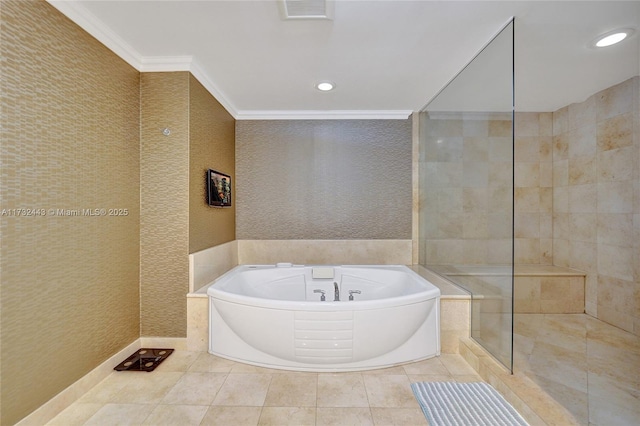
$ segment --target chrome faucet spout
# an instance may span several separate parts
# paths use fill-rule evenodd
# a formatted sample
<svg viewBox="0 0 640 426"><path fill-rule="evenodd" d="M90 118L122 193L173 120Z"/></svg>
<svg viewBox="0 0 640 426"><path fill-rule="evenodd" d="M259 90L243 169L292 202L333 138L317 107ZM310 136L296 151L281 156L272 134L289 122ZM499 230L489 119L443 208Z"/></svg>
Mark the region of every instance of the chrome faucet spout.
<svg viewBox="0 0 640 426"><path fill-rule="evenodd" d="M336 282L334 282L334 301L338 301L340 300L339 291L338 283Z"/></svg>

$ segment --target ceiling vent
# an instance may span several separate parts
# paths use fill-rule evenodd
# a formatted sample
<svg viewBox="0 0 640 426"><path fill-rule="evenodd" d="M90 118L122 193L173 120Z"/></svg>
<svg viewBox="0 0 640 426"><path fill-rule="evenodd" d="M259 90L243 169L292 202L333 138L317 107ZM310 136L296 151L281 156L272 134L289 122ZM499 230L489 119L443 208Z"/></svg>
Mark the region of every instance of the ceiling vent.
<svg viewBox="0 0 640 426"><path fill-rule="evenodd" d="M287 20L294 19L333 19L334 1L330 0L279 0L282 17Z"/></svg>

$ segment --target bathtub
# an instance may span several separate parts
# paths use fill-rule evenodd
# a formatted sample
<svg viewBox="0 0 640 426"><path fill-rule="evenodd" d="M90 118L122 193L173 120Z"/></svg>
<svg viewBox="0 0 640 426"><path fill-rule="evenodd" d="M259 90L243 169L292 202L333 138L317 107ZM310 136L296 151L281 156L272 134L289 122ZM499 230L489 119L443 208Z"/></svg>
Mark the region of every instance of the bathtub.
<svg viewBox="0 0 640 426"><path fill-rule="evenodd" d="M441 290L405 266L304 266L281 263L276 265L243 265L236 267L213 282L207 289L209 301L209 352L217 356L264 367L303 371L353 371L386 367L440 355L439 303Z"/></svg>

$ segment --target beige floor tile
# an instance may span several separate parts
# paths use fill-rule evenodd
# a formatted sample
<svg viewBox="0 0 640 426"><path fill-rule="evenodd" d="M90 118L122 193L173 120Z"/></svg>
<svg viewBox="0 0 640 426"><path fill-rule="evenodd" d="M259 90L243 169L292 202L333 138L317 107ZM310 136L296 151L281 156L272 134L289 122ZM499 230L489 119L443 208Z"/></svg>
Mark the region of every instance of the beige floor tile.
<svg viewBox="0 0 640 426"><path fill-rule="evenodd" d="M408 376L408 380L409 378L410 383L423 382L451 382L455 381L454 376L450 375L441 375L419 374L412 374Z"/></svg>
<svg viewBox="0 0 640 426"><path fill-rule="evenodd" d="M120 425L124 426L133 425L141 425L151 413L156 405L146 404L106 404L91 417L84 425L91 426Z"/></svg>
<svg viewBox="0 0 640 426"><path fill-rule="evenodd" d="M311 426L315 425L316 409L315 407L263 407L258 424L262 426L283 426L287 425L296 426Z"/></svg>
<svg viewBox="0 0 640 426"><path fill-rule="evenodd" d="M82 425L106 404L100 403L80 403L76 402L68 407L57 416L49 422L48 421L47 426L71 426Z"/></svg>
<svg viewBox="0 0 640 426"><path fill-rule="evenodd" d="M210 406L201 422L201 426L256 426L258 423L262 409L262 407L256 407L238 406L234 407L228 406Z"/></svg>
<svg viewBox="0 0 640 426"><path fill-rule="evenodd" d="M370 407L386 407L407 408L418 407L418 404L410 387L410 381L406 375L397 376L387 375L373 375L363 374L366 389Z"/></svg>
<svg viewBox="0 0 640 426"><path fill-rule="evenodd" d="M237 363L233 361L203 352L196 359L190 366L188 371L195 372L205 372L228 373Z"/></svg>
<svg viewBox="0 0 640 426"><path fill-rule="evenodd" d="M515 331L520 335L534 339L536 338L541 328L543 322L544 316L539 314L515 314L514 317L514 323L513 323Z"/></svg>
<svg viewBox="0 0 640 426"><path fill-rule="evenodd" d="M368 407L369 404L362 375L358 373L348 374L337 374L323 373L318 375L317 402L317 407Z"/></svg>
<svg viewBox="0 0 640 426"><path fill-rule="evenodd" d="M274 374L270 383L266 398L264 404L265 406L288 407L316 407L317 373L290 373L288 374Z"/></svg>
<svg viewBox="0 0 640 426"><path fill-rule="evenodd" d="M124 404L158 404L162 399L178 381L184 373L178 372L161 372L157 371L149 372L139 372L126 371L122 372L113 372L107 378L97 385L81 398L78 402L90 402Z"/></svg>
<svg viewBox="0 0 640 426"><path fill-rule="evenodd" d="M428 425L427 421L420 408L371 408L372 415L375 425L394 426L411 426Z"/></svg>
<svg viewBox="0 0 640 426"><path fill-rule="evenodd" d="M291 371L279 369L274 369L257 366L249 364L239 363L235 363L232 368L230 372L233 373L258 374L262 373L263 374L271 374L286 373Z"/></svg>
<svg viewBox="0 0 640 426"><path fill-rule="evenodd" d="M587 374L586 355L553 345L537 342L533 352L529 359L530 371L534 372L537 376L541 376L557 383L563 383L575 389L583 392L587 392Z"/></svg>
<svg viewBox="0 0 640 426"><path fill-rule="evenodd" d="M624 351L640 354L640 338L630 333L612 326L606 323L591 318L587 323L587 336L590 342L601 342L606 344L607 346L620 349Z"/></svg>
<svg viewBox="0 0 640 426"><path fill-rule="evenodd" d="M553 326L554 323L545 322L545 325L536 338L536 342L542 342L567 349L569 351L582 353L586 353L586 330L584 329L577 331L570 327Z"/></svg>
<svg viewBox="0 0 640 426"><path fill-rule="evenodd" d="M477 375L460 375L454 376L454 380L459 383L466 383L483 382L483 380L480 376L476 374Z"/></svg>
<svg viewBox="0 0 640 426"><path fill-rule="evenodd" d="M562 314L528 315L516 314L514 324L516 336L528 335L535 336L535 343L532 349L519 345L520 339L514 338L514 355L516 372L523 371L543 390L570 411L579 423L595 425L619 425L640 424L640 374L630 373L640 371L640 338L629 333L584 314ZM529 350L530 356L522 355Z"/></svg>
<svg viewBox="0 0 640 426"><path fill-rule="evenodd" d="M640 425L640 387L632 387L626 382L622 382L609 376L604 376L600 374L589 372L588 379L591 389L589 393L589 402L598 401L600 405L606 403L630 410L638 412L638 422ZM640 374L640 370L629 370L629 376L637 378Z"/></svg>
<svg viewBox="0 0 640 426"><path fill-rule="evenodd" d="M395 375L406 374L404 369L404 365L400 365L396 366L371 370L366 370L366 373L369 374L374 375L378 374Z"/></svg>
<svg viewBox="0 0 640 426"><path fill-rule="evenodd" d="M435 357L428 359L409 364L404 365L403 368L406 374L415 374L438 375L448 375L449 372L441 361L441 357Z"/></svg>
<svg viewBox="0 0 640 426"><path fill-rule="evenodd" d="M268 374L229 374L211 405L243 406L263 406L272 375Z"/></svg>
<svg viewBox="0 0 640 426"><path fill-rule="evenodd" d="M202 405L210 405L227 377L227 374L222 373L186 372L167 394L162 401L163 404L179 404Z"/></svg>
<svg viewBox="0 0 640 426"><path fill-rule="evenodd" d="M471 375L476 374L475 370L458 354L442 354L440 357L441 363L445 366L447 371L452 375Z"/></svg>
<svg viewBox="0 0 640 426"><path fill-rule="evenodd" d="M364 407L360 408L342 407L332 407L330 408L324 407L317 408L316 421L316 426L371 426L374 424L370 409Z"/></svg>
<svg viewBox="0 0 640 426"><path fill-rule="evenodd" d="M581 391L562 383L530 373L526 375L535 383L545 390L545 392L564 407L582 424L588 424L588 393L586 391Z"/></svg>
<svg viewBox="0 0 640 426"><path fill-rule="evenodd" d="M193 405L157 405L155 408L147 418L143 424L145 425L162 426L174 426L178 425L183 426L199 426L209 406Z"/></svg>
<svg viewBox="0 0 640 426"><path fill-rule="evenodd" d="M589 397L589 420L591 425L616 426L634 426L640 424L640 409L636 409L627 405L620 405L616 403L612 403L610 398L603 400L596 397ZM638 404L636 401L636 408Z"/></svg>
<svg viewBox="0 0 640 426"><path fill-rule="evenodd" d="M176 350L168 356L154 371L163 372L186 372L198 357L200 356L201 352L187 351L182 351Z"/></svg>

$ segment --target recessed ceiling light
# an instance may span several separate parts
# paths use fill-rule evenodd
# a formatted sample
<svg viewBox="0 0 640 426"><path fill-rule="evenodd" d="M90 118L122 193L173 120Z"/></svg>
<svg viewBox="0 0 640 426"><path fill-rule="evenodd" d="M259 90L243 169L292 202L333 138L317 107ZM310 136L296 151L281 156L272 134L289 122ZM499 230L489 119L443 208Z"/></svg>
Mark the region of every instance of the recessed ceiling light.
<svg viewBox="0 0 640 426"><path fill-rule="evenodd" d="M595 39L592 44L596 47L605 47L613 45L620 42L628 37L633 34L634 30L629 28L625 28L612 31L602 35Z"/></svg>
<svg viewBox="0 0 640 426"><path fill-rule="evenodd" d="M334 89L335 87L335 85L333 83L329 82L321 82L316 85L316 88L321 91L330 91Z"/></svg>

